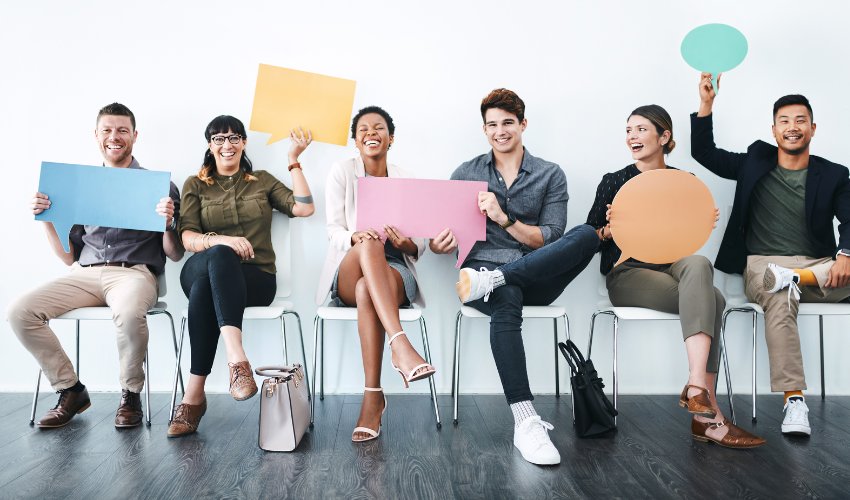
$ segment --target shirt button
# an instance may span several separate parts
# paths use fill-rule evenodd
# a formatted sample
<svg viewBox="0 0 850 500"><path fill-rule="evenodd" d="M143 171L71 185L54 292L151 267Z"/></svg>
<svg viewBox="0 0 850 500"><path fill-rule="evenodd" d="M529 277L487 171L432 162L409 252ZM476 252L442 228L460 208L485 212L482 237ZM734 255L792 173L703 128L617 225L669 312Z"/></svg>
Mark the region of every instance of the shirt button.
<svg viewBox="0 0 850 500"><path fill-rule="evenodd" d="M508 198L507 197L507 201L510 201L512 199Z"/></svg>
<svg viewBox="0 0 850 500"><path fill-rule="evenodd" d="M107 260L106 259L106 263L109 263L111 261Z"/></svg>
<svg viewBox="0 0 850 500"><path fill-rule="evenodd" d="M500 178L499 178L500 182L504 179Z"/></svg>
<svg viewBox="0 0 850 500"><path fill-rule="evenodd" d="M107 248L111 248L111 245L107 245Z"/></svg>

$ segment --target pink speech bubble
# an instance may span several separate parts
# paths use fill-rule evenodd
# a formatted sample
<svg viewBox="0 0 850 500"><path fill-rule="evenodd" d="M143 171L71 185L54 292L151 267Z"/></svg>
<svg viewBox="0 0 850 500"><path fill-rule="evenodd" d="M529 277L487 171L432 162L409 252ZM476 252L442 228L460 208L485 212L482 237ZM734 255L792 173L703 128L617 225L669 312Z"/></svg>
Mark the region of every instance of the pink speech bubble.
<svg viewBox="0 0 850 500"><path fill-rule="evenodd" d="M458 244L458 259L456 267L460 267L476 241L486 240L486 217L478 208L478 192L488 190L487 182L396 178L364 178L358 179L357 230L374 229L381 232L384 225L392 225L408 238L434 238L448 227L454 235Z"/></svg>

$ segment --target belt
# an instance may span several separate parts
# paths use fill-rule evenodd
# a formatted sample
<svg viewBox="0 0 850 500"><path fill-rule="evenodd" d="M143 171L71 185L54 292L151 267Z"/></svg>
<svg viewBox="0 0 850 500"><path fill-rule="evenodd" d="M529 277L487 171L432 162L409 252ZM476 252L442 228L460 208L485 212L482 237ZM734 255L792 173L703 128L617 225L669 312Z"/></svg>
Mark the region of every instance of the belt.
<svg viewBox="0 0 850 500"><path fill-rule="evenodd" d="M105 263L101 263L81 266L84 267L132 267L134 264L123 262L109 262Z"/></svg>

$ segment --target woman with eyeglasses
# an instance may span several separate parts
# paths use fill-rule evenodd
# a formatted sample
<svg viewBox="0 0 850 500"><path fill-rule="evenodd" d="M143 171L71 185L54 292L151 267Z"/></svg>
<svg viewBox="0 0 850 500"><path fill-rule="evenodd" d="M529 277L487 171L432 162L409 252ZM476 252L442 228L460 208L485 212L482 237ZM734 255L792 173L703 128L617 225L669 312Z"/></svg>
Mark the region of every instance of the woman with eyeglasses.
<svg viewBox="0 0 850 500"><path fill-rule="evenodd" d="M242 320L245 307L271 305L276 293L275 256L271 240L271 209L276 209L292 217L307 217L313 214L314 206L310 190L297 158L313 140L310 132L290 131L291 146L288 155L293 190L287 187L266 171L254 171L245 151L247 140L243 123L234 117L223 115L211 121L204 132L208 145L200 172L186 180L182 193L179 231L184 247L195 254L188 259L181 272L181 285L190 302L188 322L191 347L191 374L181 403L177 408L168 431L168 437L178 437L194 432L206 410L204 385L213 365L219 334L224 340L229 370L230 391L235 400L249 399L257 393L257 387L242 345Z"/></svg>

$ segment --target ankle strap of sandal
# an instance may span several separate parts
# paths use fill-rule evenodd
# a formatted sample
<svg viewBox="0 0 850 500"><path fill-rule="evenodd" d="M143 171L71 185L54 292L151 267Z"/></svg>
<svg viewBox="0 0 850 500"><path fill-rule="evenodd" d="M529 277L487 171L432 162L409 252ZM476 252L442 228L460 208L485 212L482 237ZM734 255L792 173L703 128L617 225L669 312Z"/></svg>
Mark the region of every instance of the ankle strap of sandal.
<svg viewBox="0 0 850 500"><path fill-rule="evenodd" d="M366 391L383 392L383 389L381 388L374 388L364 387L365 392Z"/></svg>
<svg viewBox="0 0 850 500"><path fill-rule="evenodd" d="M406 333L403 331L401 331L390 337L389 344L391 347L392 342L398 337L402 335L405 335L406 337Z"/></svg>

